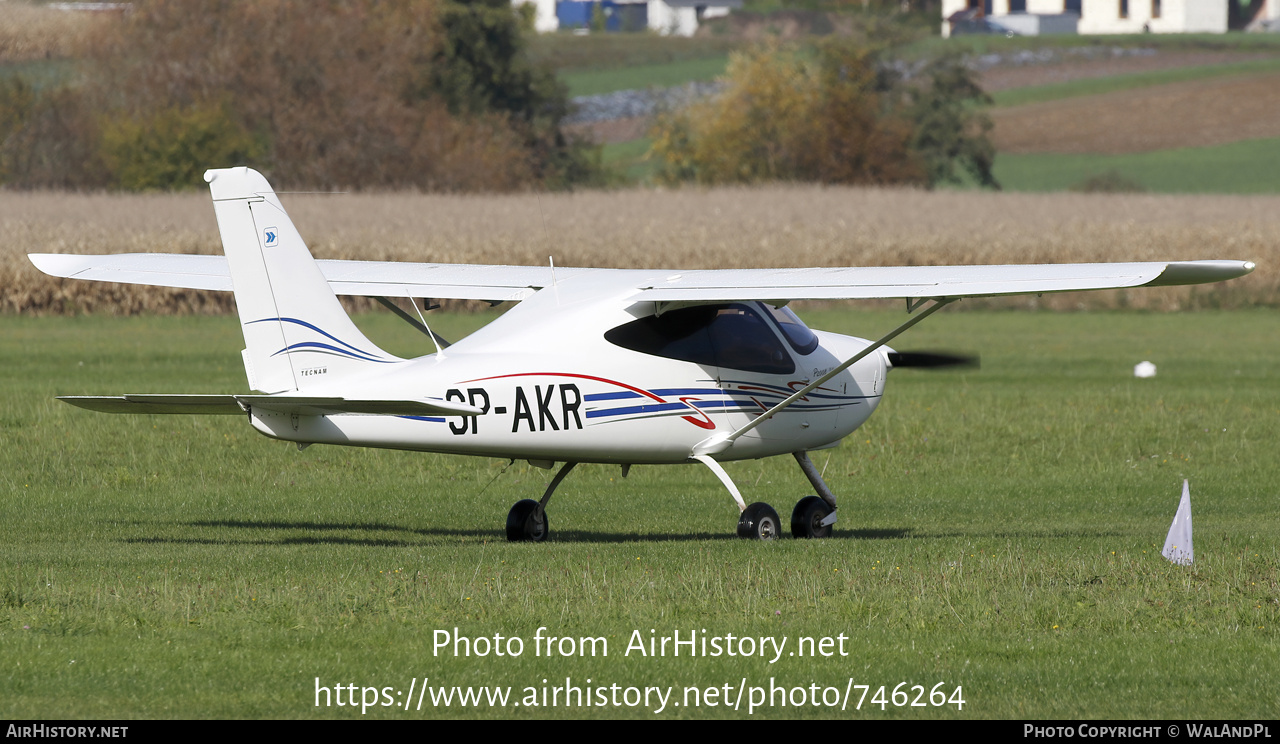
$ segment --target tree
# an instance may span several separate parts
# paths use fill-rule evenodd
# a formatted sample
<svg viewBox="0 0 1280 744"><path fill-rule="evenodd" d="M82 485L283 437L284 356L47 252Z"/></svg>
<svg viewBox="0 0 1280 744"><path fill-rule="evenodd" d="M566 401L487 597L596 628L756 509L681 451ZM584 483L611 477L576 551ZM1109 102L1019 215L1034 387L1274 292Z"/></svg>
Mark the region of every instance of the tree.
<svg viewBox="0 0 1280 744"><path fill-rule="evenodd" d="M957 53L929 60L921 75L924 81L907 89L908 103L905 114L915 124L911 147L923 160L930 184L962 182L955 170L958 163L980 186L997 189L1001 187L992 174L996 149L987 136L992 128L991 121L977 106L991 104L992 100L974 80L972 72Z"/></svg>
<svg viewBox="0 0 1280 744"><path fill-rule="evenodd" d="M533 157L534 169L546 184L563 188L575 183L596 181L600 176L586 144L566 137L560 125L569 112L568 89L549 68L535 66L528 58L525 41L527 19L507 0L445 0L439 7L439 24L444 34L430 65L424 67L415 91L420 98L441 97L454 115L473 116L489 112L504 112L523 137Z"/></svg>
<svg viewBox="0 0 1280 744"><path fill-rule="evenodd" d="M67 90L63 101L91 114L68 122L91 122L76 148L43 147L44 152L98 150L115 185L124 188L195 187L205 167L252 163L285 188L406 187L448 191L511 190L541 184L568 185L593 175L586 149L566 139L559 125L568 109L567 95L549 72L530 65L524 55L518 15L507 3L489 0L467 4L435 0L137 0L129 13L103 22L86 55L85 84ZM10 140L44 143L68 127L36 129L29 114ZM10 167L8 183L63 185L23 176Z"/></svg>
<svg viewBox="0 0 1280 744"><path fill-rule="evenodd" d="M988 101L960 60L943 59L927 64L924 75L908 76L895 72L900 66L887 64L885 50L863 43L839 40L823 43L813 52L768 45L731 56L723 92L713 99L661 117L654 129L653 153L660 161L659 177L666 182L695 181L703 184L787 180L851 184L912 184L928 186L954 180L957 161L985 186L998 187L989 170L995 153L986 136L991 124L974 110L973 103Z"/></svg>

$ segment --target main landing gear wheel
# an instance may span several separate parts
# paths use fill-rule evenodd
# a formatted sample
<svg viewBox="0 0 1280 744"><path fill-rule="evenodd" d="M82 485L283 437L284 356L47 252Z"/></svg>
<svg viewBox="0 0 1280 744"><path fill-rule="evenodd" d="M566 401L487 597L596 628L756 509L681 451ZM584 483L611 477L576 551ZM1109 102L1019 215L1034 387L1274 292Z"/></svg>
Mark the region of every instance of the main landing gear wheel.
<svg viewBox="0 0 1280 744"><path fill-rule="evenodd" d="M750 539L765 540L776 539L780 534L780 520L775 510L767 504L762 502L757 502L748 506L742 513L738 524L737 533L739 537Z"/></svg>
<svg viewBox="0 0 1280 744"><path fill-rule="evenodd" d="M832 531L832 525L823 525L822 521L834 511L822 498L811 495L802 499L796 504L791 517L791 531L794 538L825 538L830 536Z"/></svg>
<svg viewBox="0 0 1280 744"><path fill-rule="evenodd" d="M509 512L506 525L506 533L508 541L513 542L529 541L538 542L545 540L549 533L549 526L547 516L545 511L538 502L531 499L525 499L516 503Z"/></svg>

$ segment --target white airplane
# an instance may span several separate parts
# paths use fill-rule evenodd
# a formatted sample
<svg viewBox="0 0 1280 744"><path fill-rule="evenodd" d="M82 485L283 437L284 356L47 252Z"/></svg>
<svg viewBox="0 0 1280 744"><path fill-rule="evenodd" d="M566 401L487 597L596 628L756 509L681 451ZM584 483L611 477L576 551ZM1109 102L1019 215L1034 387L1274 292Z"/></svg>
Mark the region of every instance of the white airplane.
<svg viewBox="0 0 1280 744"><path fill-rule="evenodd" d="M836 499L806 453L834 446L870 418L883 395L888 371L896 367L941 365L962 360L929 354L898 354L885 344L948 303L967 297L1206 283L1242 276L1255 268L1249 261L1213 261L989 266L771 269L662 271L314 260L264 176L242 167L206 172L226 257L169 254L75 255L31 254L40 270L61 277L233 292L245 341L243 361L252 394L68 396L59 399L90 410L116 413L243 414L260 434L306 446L318 443L519 459L547 469L562 463L540 500L522 499L509 511L507 539L541 541L549 535L546 507L555 489L579 462L635 465L701 462L722 481L740 508L739 536L760 539L776 538L784 529L775 510L761 501L748 505L720 462L792 454L817 492L796 503L789 528L796 537L826 537L836 519ZM910 318L875 341L811 330L785 306L791 300L904 298ZM414 359L396 358L366 339L342 309L336 295L374 296L431 337L437 351ZM386 298L471 299L518 303L498 319L452 346L430 332L420 311L415 319Z"/></svg>

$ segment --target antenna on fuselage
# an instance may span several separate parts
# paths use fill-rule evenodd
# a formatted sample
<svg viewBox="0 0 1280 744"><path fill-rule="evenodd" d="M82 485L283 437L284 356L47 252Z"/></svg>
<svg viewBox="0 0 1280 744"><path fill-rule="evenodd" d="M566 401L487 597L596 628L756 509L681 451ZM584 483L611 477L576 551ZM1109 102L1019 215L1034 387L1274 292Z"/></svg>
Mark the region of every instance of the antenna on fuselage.
<svg viewBox="0 0 1280 744"><path fill-rule="evenodd" d="M541 202L541 192L535 191L537 202L539 208L540 216L544 232L544 238L548 247L550 247L551 243L546 221L545 212L542 207ZM558 289L556 281L555 272L554 260L553 256L549 256L549 260L551 275L551 285L556 294L558 305Z"/></svg>

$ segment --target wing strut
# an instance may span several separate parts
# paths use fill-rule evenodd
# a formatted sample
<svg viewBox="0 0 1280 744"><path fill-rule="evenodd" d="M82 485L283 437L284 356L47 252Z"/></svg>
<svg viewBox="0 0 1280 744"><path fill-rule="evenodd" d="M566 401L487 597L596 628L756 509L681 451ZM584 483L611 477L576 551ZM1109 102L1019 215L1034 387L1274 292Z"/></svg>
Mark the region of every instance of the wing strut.
<svg viewBox="0 0 1280 744"><path fill-rule="evenodd" d="M740 437L755 428L862 359L869 355L944 306L958 300L954 297L932 298L933 304L862 350L857 354L797 391L750 422L729 434L718 433L698 444L693 451L694 456L716 454L726 450Z"/></svg>
<svg viewBox="0 0 1280 744"><path fill-rule="evenodd" d="M425 335L429 336L440 348L447 348L452 344L433 332L422 322L410 315L392 302L389 298L381 296L375 296L371 298L378 302ZM428 299L428 310L438 306L430 306ZM411 297L410 302L417 308Z"/></svg>

